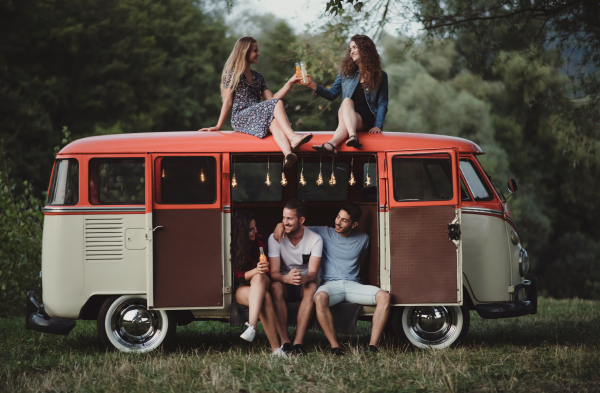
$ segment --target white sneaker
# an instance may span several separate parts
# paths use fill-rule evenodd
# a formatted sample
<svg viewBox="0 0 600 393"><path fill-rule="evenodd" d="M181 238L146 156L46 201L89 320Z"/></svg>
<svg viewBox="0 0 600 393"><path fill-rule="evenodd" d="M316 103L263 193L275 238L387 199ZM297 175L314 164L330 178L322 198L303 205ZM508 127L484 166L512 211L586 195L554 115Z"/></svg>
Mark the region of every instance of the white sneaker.
<svg viewBox="0 0 600 393"><path fill-rule="evenodd" d="M255 328L247 322L244 324L248 327L240 337L244 340L249 341L247 342L252 342L255 336Z"/></svg>
<svg viewBox="0 0 600 393"><path fill-rule="evenodd" d="M281 346L281 347L274 350L273 351L271 356L274 357L288 358L288 356L283 349L283 346Z"/></svg>

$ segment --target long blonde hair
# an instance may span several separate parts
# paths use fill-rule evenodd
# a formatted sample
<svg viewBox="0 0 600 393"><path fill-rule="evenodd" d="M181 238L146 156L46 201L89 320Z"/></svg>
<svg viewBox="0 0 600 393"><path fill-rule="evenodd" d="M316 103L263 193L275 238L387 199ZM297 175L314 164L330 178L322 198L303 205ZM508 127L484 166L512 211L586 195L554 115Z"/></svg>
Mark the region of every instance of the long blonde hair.
<svg viewBox="0 0 600 393"><path fill-rule="evenodd" d="M252 44L258 41L252 37L241 37L236 43L223 69L221 85L221 94L223 98L223 89L226 88L235 90L239 83L241 77L248 63L248 60L252 46Z"/></svg>

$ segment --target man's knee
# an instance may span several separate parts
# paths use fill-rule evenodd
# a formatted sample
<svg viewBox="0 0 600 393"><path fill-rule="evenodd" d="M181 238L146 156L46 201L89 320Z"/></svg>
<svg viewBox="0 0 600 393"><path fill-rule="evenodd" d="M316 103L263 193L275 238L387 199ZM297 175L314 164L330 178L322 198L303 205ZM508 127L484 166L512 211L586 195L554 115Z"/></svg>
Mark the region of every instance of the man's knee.
<svg viewBox="0 0 600 393"><path fill-rule="evenodd" d="M275 281L271 284L271 288L270 292L273 298L276 299L283 299L284 297L284 287L282 283L277 281Z"/></svg>
<svg viewBox="0 0 600 393"><path fill-rule="evenodd" d="M320 292L315 295L314 300L315 304L319 307L328 307L329 301L329 295L325 292Z"/></svg>
<svg viewBox="0 0 600 393"><path fill-rule="evenodd" d="M318 288L315 282L311 282L304 284L304 285L302 293L303 299L310 298L311 300L314 296Z"/></svg>
<svg viewBox="0 0 600 393"><path fill-rule="evenodd" d="M381 290L376 294L376 304L381 306L388 307L389 306L391 301L391 297L389 293L387 291Z"/></svg>

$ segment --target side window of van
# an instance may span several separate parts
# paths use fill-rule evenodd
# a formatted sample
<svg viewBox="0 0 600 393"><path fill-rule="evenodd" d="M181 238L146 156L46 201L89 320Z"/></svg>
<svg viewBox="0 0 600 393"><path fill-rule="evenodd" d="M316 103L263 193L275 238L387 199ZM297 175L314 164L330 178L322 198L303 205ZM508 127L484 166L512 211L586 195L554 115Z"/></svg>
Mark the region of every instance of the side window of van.
<svg viewBox="0 0 600 393"><path fill-rule="evenodd" d="M251 162L241 163L237 162L232 165L232 174L235 174L237 185L232 188L232 196L233 202L280 202L283 198L283 185L281 184L282 172L283 167L282 163ZM271 183L270 185L266 185L266 176L268 170Z"/></svg>
<svg viewBox="0 0 600 393"><path fill-rule="evenodd" d="M89 161L89 195L91 204L122 205L143 205L145 201L145 162L144 158L96 158Z"/></svg>
<svg viewBox="0 0 600 393"><path fill-rule="evenodd" d="M50 190L48 196L48 205L76 205L79 200L79 167L77 159L61 159L56 161L54 171L51 182Z"/></svg>
<svg viewBox="0 0 600 393"><path fill-rule="evenodd" d="M474 165L472 161L463 159L460 159L460 165L461 171L467 184L467 185L471 192L475 201L485 201L494 199L492 193L483 179L482 176Z"/></svg>
<svg viewBox="0 0 600 393"><path fill-rule="evenodd" d="M209 156L187 156L183 157L171 156L166 157L160 157L156 159L155 167L160 174L160 182L156 182L156 202L160 204L212 204L216 202L217 188L217 167L216 158Z"/></svg>
<svg viewBox="0 0 600 393"><path fill-rule="evenodd" d="M300 179L302 171L307 185L297 185L297 199L308 201L347 201L349 193L349 174L350 166L348 162L333 162L333 173L335 177L335 184L332 180L332 162L323 161L321 165L319 162L307 162L297 165L297 179ZM319 179L319 172L322 176L322 184L318 186L317 181ZM376 182L376 177L371 181Z"/></svg>
<svg viewBox="0 0 600 393"><path fill-rule="evenodd" d="M453 198L452 175L452 168L450 155L445 154L434 154L436 155L418 156L397 156L392 159L393 173L393 181L394 199L399 202L420 201L434 201L449 200Z"/></svg>

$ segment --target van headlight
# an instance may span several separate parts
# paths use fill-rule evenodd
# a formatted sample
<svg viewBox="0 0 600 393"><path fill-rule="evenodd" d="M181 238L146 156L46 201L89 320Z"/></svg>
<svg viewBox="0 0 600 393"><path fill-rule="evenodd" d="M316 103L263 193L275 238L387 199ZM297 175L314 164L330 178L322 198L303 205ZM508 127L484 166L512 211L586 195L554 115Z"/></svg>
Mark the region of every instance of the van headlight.
<svg viewBox="0 0 600 393"><path fill-rule="evenodd" d="M521 276L523 277L528 273L529 267L529 257L527 252L523 247L520 251L519 256L519 271Z"/></svg>

